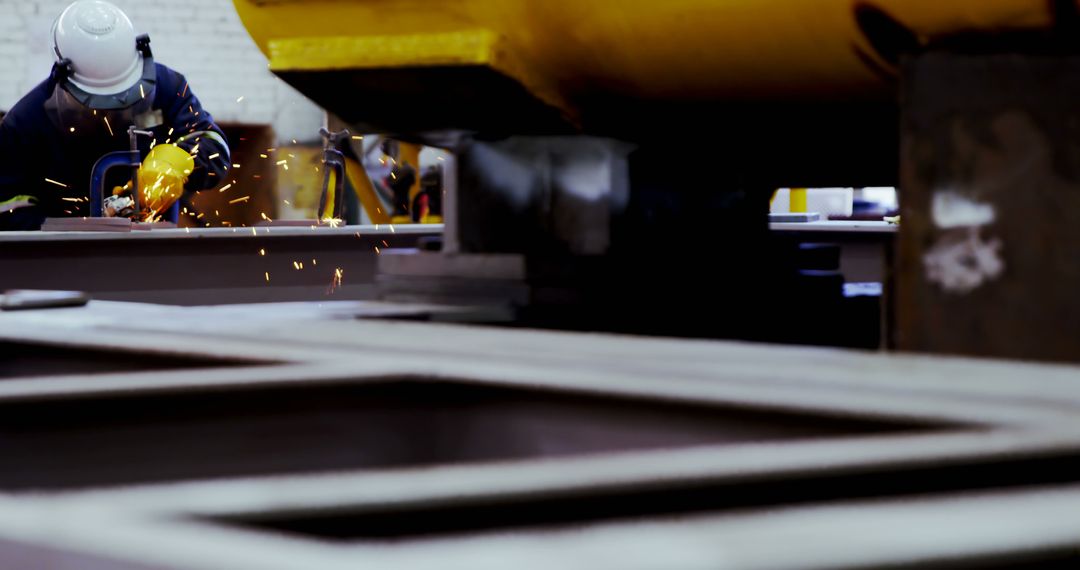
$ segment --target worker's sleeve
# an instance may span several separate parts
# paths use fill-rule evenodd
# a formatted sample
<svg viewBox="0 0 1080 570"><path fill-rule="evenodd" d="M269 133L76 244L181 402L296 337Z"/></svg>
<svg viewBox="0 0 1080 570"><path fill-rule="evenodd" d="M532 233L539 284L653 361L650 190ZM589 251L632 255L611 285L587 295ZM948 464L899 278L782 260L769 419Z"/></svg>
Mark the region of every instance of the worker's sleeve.
<svg viewBox="0 0 1080 570"><path fill-rule="evenodd" d="M195 160L195 167L186 185L186 190L197 191L213 188L226 179L231 163L230 150L223 132L215 123L211 114L204 110L182 75L173 71L167 70L172 75L166 83L170 87L175 88L176 97L165 118L166 122L183 134L175 144L192 154Z"/></svg>
<svg viewBox="0 0 1080 570"><path fill-rule="evenodd" d="M30 196L37 200L41 199L41 184L29 176L38 166L37 162L29 155L34 145L19 133L16 123L16 117L9 115L0 122L0 203L7 203L20 200L23 196ZM0 213L0 231L38 230L45 219L44 208L31 206Z"/></svg>

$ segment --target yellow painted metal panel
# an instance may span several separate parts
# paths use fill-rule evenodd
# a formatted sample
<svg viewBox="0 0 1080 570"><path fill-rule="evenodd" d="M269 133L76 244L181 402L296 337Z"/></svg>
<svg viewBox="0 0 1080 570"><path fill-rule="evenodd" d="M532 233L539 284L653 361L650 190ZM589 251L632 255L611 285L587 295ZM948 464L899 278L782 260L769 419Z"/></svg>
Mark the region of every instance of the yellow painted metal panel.
<svg viewBox="0 0 1080 570"><path fill-rule="evenodd" d="M382 202L378 196L367 173L359 163L350 158L345 158L346 174L351 185L355 191L360 202L372 224L389 224L391 220L389 213L385 210Z"/></svg>
<svg viewBox="0 0 1080 570"><path fill-rule="evenodd" d="M440 33L358 36L288 37L268 40L268 50L271 70L276 72L293 71L326 71L346 69L370 69L475 66L489 67L517 80L535 96L551 106L562 109L567 118L574 115L572 109L549 79L532 65L525 64L519 59L504 37L488 30L475 29Z"/></svg>

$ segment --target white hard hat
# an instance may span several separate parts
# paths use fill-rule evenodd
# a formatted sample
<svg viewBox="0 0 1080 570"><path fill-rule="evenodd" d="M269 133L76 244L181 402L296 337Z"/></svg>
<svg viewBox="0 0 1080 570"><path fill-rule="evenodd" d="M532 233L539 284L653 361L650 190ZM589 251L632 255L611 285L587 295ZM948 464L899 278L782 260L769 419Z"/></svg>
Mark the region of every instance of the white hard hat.
<svg viewBox="0 0 1080 570"><path fill-rule="evenodd" d="M103 0L77 0L67 7L56 20L53 29L54 52L58 61L69 60L71 72L69 80L86 93L97 95L108 95L123 92L138 84L144 73L143 56L137 48L136 36L133 24L126 14L116 6Z"/></svg>

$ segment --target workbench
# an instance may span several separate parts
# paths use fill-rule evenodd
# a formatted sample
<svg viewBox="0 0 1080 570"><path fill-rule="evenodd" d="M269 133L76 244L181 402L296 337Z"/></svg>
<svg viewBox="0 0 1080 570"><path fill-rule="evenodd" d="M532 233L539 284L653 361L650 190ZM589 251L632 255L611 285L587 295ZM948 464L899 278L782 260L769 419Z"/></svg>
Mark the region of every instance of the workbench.
<svg viewBox="0 0 1080 570"><path fill-rule="evenodd" d="M835 243L841 247L840 270L848 283L883 283L885 279L886 267L899 230L897 225L881 221L817 221L800 223L771 223L770 230L788 236L801 242L826 243Z"/></svg>
<svg viewBox="0 0 1080 570"><path fill-rule="evenodd" d="M312 227L276 227L160 229L125 232L0 232L0 289L43 289L87 291L99 299L166 303L182 305L334 299L372 299L375 294L375 258L383 249L415 247L421 238L442 236L443 225Z"/></svg>

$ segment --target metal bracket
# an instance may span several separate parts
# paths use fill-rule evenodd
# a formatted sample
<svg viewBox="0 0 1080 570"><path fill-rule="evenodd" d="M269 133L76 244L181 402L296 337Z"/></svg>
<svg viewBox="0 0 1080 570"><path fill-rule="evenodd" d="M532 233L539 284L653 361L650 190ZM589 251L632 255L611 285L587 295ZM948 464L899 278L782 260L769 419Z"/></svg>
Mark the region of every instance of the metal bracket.
<svg viewBox="0 0 1080 570"><path fill-rule="evenodd" d="M136 37L136 49L146 58L152 57L152 53L150 47L150 38L148 34L142 34Z"/></svg>
<svg viewBox="0 0 1080 570"><path fill-rule="evenodd" d="M332 211L329 217L333 219L341 219L344 213L345 163L344 154L337 149L341 142L350 138L350 131L346 129L332 133L327 128L320 128L320 134L324 140L323 149L324 153L323 158L324 172L322 189L317 216L323 219L329 199L329 192L331 181L331 174L334 175L333 183L334 187L333 204Z"/></svg>

